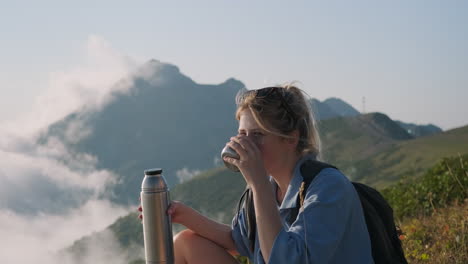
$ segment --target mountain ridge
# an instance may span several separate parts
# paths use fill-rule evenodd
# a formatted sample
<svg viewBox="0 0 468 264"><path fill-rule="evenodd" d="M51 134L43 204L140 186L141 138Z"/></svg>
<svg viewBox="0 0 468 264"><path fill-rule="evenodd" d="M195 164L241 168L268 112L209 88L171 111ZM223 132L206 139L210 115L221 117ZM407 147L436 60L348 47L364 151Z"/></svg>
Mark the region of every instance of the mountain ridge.
<svg viewBox="0 0 468 264"><path fill-rule="evenodd" d="M239 91L246 88L242 82L234 78L229 78L218 85L198 84L182 73L177 66L151 59L125 80L131 85L125 92L119 91L112 94L112 100L97 111L78 111L51 125L39 140L42 145L54 136L65 143L66 147L77 153L86 153L97 158L97 169L110 170L118 176L115 184L108 186L105 193L114 202L128 204L135 203L144 169L163 166L169 185L173 186L179 182L181 178L199 171L208 169L220 164L219 152L232 135L237 134L237 122L234 117L236 107L234 98ZM340 99L330 98L324 103L315 99L311 100L312 107L318 108L318 123L335 118L351 117L359 118L358 111ZM368 120L378 127L387 122L395 131L399 130L387 119L378 125L378 120ZM359 126L355 125L348 130L354 134L359 134ZM340 132L342 138L351 136ZM332 146L331 137L326 145ZM405 131L398 131L403 136ZM344 124L338 122L338 126Z"/></svg>
<svg viewBox="0 0 468 264"><path fill-rule="evenodd" d="M212 167L222 147L237 130L237 125L234 119L235 105L234 98L238 91L244 87L241 82L231 78L219 85L199 85L180 73L178 67L151 61L142 67L132 80L133 85L127 94L117 93L111 102L99 111L84 114L74 113L63 120L52 125L38 142L46 142L49 137L58 137L76 152L88 153L98 158L97 168L108 169L119 175L118 184L110 187L109 191L116 202L122 203L134 203L137 191L128 192L127 189L138 190L144 170L153 167L164 167L170 185L177 183L177 171L186 168L190 170L204 170ZM83 127L91 128L91 133L77 142L70 142L66 136L67 128L74 123L81 123Z"/></svg>

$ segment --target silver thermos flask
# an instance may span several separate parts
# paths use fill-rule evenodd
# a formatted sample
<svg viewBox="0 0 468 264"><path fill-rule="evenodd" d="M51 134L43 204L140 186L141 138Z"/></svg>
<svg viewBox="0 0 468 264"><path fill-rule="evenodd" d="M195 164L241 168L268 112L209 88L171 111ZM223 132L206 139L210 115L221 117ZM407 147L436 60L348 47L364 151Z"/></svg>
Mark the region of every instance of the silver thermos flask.
<svg viewBox="0 0 468 264"><path fill-rule="evenodd" d="M141 200L143 219L143 227L144 241L146 264L159 264L161 263L174 264L174 259L173 240L171 220L167 212L170 202L169 191L165 180L162 174L162 169L157 168L153 169L145 170L145 176L142 182L141 189Z"/></svg>

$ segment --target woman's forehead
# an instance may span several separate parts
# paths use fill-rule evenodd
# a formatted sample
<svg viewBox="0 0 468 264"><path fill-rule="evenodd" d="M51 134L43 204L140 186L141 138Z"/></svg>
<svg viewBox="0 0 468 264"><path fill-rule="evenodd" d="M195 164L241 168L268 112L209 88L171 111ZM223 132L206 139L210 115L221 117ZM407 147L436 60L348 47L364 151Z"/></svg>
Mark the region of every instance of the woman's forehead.
<svg viewBox="0 0 468 264"><path fill-rule="evenodd" d="M243 110L240 114L239 127L239 131L242 130L250 131L253 130L262 130L254 118L250 110L246 109L247 110Z"/></svg>

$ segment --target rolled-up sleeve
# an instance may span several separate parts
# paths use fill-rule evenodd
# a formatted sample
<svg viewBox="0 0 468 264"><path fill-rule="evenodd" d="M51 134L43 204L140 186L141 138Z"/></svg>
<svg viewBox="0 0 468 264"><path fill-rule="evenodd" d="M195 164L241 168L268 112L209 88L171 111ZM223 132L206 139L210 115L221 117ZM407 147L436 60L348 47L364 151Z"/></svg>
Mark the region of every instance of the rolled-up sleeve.
<svg viewBox="0 0 468 264"><path fill-rule="evenodd" d="M237 216L233 218L232 225L232 230L231 234L235 244L236 248L240 255L245 256L253 260L252 255L253 255L249 249L249 242L246 229L244 218L243 210L241 210Z"/></svg>
<svg viewBox="0 0 468 264"><path fill-rule="evenodd" d="M351 209L351 204L347 198L352 187L341 179L321 173L316 178L308 189L303 207L299 213L297 218L290 228L284 228L280 231L275 239L269 260L269 264L290 263L306 263L306 258L310 264L319 263L329 263L338 249L346 227L346 223L349 218L349 213Z"/></svg>

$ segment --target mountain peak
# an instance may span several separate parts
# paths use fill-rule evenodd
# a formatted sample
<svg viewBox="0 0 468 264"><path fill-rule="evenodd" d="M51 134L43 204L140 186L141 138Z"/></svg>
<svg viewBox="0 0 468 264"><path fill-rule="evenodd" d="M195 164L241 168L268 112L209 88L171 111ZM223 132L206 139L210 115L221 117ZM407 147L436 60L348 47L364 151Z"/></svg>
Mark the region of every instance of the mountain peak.
<svg viewBox="0 0 468 264"><path fill-rule="evenodd" d="M168 63L164 63L160 61L155 59L152 59L142 65L141 68L142 70L146 69L147 70L159 71L163 70L165 72L181 73L178 67L172 64Z"/></svg>
<svg viewBox="0 0 468 264"><path fill-rule="evenodd" d="M169 63L165 63L155 59L151 59L139 67L135 72L134 77L141 78L155 85L156 85L162 81L165 81L179 79L183 79L188 81L193 82L190 78L181 73L178 67L174 65Z"/></svg>
<svg viewBox="0 0 468 264"><path fill-rule="evenodd" d="M234 78L228 78L227 80L220 84L220 86L225 86L231 88L239 89L241 88L245 88L245 85L240 81Z"/></svg>
<svg viewBox="0 0 468 264"><path fill-rule="evenodd" d="M386 115L382 113L376 112L372 112L374 113L369 113L361 115L358 118L362 120L366 120L366 123L370 124L373 128L380 131L388 136L393 139L400 140L404 140L411 139L414 137L408 133L405 129L400 126Z"/></svg>
<svg viewBox="0 0 468 264"><path fill-rule="evenodd" d="M360 114L361 113L344 101L338 98L333 97L326 99L326 100L322 102L327 105L335 112L340 116L356 116Z"/></svg>

